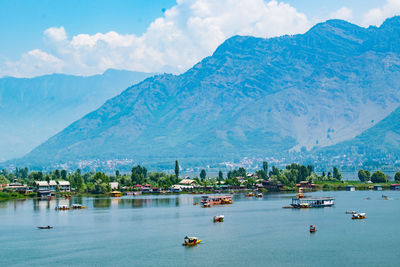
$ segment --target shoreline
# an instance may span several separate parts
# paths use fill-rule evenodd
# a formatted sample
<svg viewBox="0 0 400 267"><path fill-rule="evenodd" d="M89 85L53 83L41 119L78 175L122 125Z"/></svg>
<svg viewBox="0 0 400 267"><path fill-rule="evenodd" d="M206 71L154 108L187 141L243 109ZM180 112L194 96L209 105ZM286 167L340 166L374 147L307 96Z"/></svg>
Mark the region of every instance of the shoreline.
<svg viewBox="0 0 400 267"><path fill-rule="evenodd" d="M379 190L373 190L373 185L381 185L383 189L379 191L397 191L390 189L390 185L395 181L388 183L381 183L369 184L361 183L357 181L351 181L347 183L333 182L324 183L318 182L314 183L316 184L315 190L305 190L304 193L309 193L321 191L346 191L346 186L351 185L355 186L355 191L377 191ZM154 193L143 193L135 196L148 196L171 195L197 195L220 194L231 194L232 191L202 191L185 191L173 193L160 193L162 192ZM34 199L38 199L35 193L28 195L23 195L16 192L0 192L0 201L19 200ZM113 198L120 198L118 197L113 197L109 194L79 193L74 193L72 192L67 194L65 193L57 193L54 197L54 199L65 198L65 195L70 195L75 198L80 197L89 197L102 198L106 197ZM233 190L235 194L255 191L259 191L265 194L272 193L296 193L299 191L295 189L279 191L270 191L265 188L261 190L254 188L253 189ZM124 197L126 196L125 191L122 191Z"/></svg>

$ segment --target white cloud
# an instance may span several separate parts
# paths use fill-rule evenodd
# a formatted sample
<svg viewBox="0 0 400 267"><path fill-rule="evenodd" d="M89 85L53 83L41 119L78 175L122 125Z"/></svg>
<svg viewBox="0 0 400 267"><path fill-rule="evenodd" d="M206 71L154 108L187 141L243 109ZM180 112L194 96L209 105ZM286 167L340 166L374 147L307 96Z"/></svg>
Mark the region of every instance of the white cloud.
<svg viewBox="0 0 400 267"><path fill-rule="evenodd" d="M53 27L49 28L44 31L44 35L49 38L49 40L58 42L63 41L67 39L67 35L65 30L64 27Z"/></svg>
<svg viewBox="0 0 400 267"><path fill-rule="evenodd" d="M400 14L400 0L387 0L383 6L382 7L370 9L364 16L363 19L363 25L365 26L374 25L378 26L381 25L384 20L389 17L395 16Z"/></svg>
<svg viewBox="0 0 400 267"><path fill-rule="evenodd" d="M341 7L341 8L330 14L330 18L335 19L340 19L348 21L351 21L353 18L353 13L351 9L346 7Z"/></svg>
<svg viewBox="0 0 400 267"><path fill-rule="evenodd" d="M2 67L0 67L0 73L4 73L6 75L21 77L32 76L29 74L33 74L37 73L39 74L46 73L58 73L62 71L64 65L63 61L55 56L45 52L38 49L34 49L22 55L20 60L12 62L10 61L5 61Z"/></svg>
<svg viewBox="0 0 400 267"><path fill-rule="evenodd" d="M251 0L244 1L238 0L177 0L177 4L165 12L163 17L155 19L149 26L143 35L121 34L113 31L91 35L83 33L68 38L66 31L63 27L53 27L43 31L47 41L46 53L40 50L33 50L22 56L18 62L7 62L7 68L0 69L0 75L33 76L46 73L59 72L88 75L102 72L108 68L114 68L153 72L168 72L181 73L206 56L210 55L224 40L236 34L263 37L271 37L287 34L304 33L311 25L306 16L287 3L275 1ZM35 57L38 61L35 68L24 68L29 64L34 63Z"/></svg>

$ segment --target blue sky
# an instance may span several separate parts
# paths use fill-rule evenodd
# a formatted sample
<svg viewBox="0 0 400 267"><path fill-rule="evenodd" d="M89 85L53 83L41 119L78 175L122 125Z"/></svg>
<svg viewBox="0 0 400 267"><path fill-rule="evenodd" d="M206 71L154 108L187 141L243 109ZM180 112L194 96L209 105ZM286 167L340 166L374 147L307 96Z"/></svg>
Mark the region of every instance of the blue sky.
<svg viewBox="0 0 400 267"><path fill-rule="evenodd" d="M224 40L235 34L244 34L262 37L271 37L284 34L302 33L318 22L337 17L365 26L372 24L378 25L386 18L400 13L400 0L267 0L181 0L177 1L167 0L150 1L142 0L85 1L73 0L0 0L0 34L2 38L0 45L0 77L5 75L27 77L49 73L58 72L87 75L101 72L110 67L143 71L165 71L177 73L184 71L203 57L209 55Z"/></svg>

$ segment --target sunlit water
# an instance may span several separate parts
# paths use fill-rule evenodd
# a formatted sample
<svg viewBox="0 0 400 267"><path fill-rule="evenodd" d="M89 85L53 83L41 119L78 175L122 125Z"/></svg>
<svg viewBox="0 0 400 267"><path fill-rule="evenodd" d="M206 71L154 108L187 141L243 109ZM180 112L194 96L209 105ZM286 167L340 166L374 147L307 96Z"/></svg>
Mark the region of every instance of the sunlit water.
<svg viewBox="0 0 400 267"><path fill-rule="evenodd" d="M291 203L291 194L268 194L261 199L235 195L233 205L217 206L210 208L202 208L192 204L199 201L199 195L147 196L138 196L118 198L74 198L71 202L63 199L48 201L29 200L0 202L0 266L51 265L98 266L157 266L209 266L213 265L232 266L367 266L399 266L400 246L399 230L400 222L400 192L390 191L363 191L349 192L318 192L306 195L321 196L332 196L336 198L335 207L303 210L285 209L281 208ZM190 248L181 246L184 235L194 235L205 241L200 245ZM55 205L78 203L89 206L86 210L55 211ZM351 220L351 215L344 214L346 210L355 210L367 213L367 220ZM212 223L212 216L225 214L225 223ZM317 232L313 234L309 233L309 224L317 225ZM55 226L50 230L40 230L35 227L48 225ZM389 195L389 200L382 200L382 194Z"/></svg>

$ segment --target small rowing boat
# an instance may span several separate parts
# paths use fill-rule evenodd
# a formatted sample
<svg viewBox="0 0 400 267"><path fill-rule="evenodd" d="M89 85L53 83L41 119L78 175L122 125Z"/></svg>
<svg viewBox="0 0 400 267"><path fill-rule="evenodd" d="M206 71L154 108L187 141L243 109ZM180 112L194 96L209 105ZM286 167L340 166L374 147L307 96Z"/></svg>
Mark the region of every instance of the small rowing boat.
<svg viewBox="0 0 400 267"><path fill-rule="evenodd" d="M38 226L38 229L51 229L54 227L47 225L49 226Z"/></svg>

